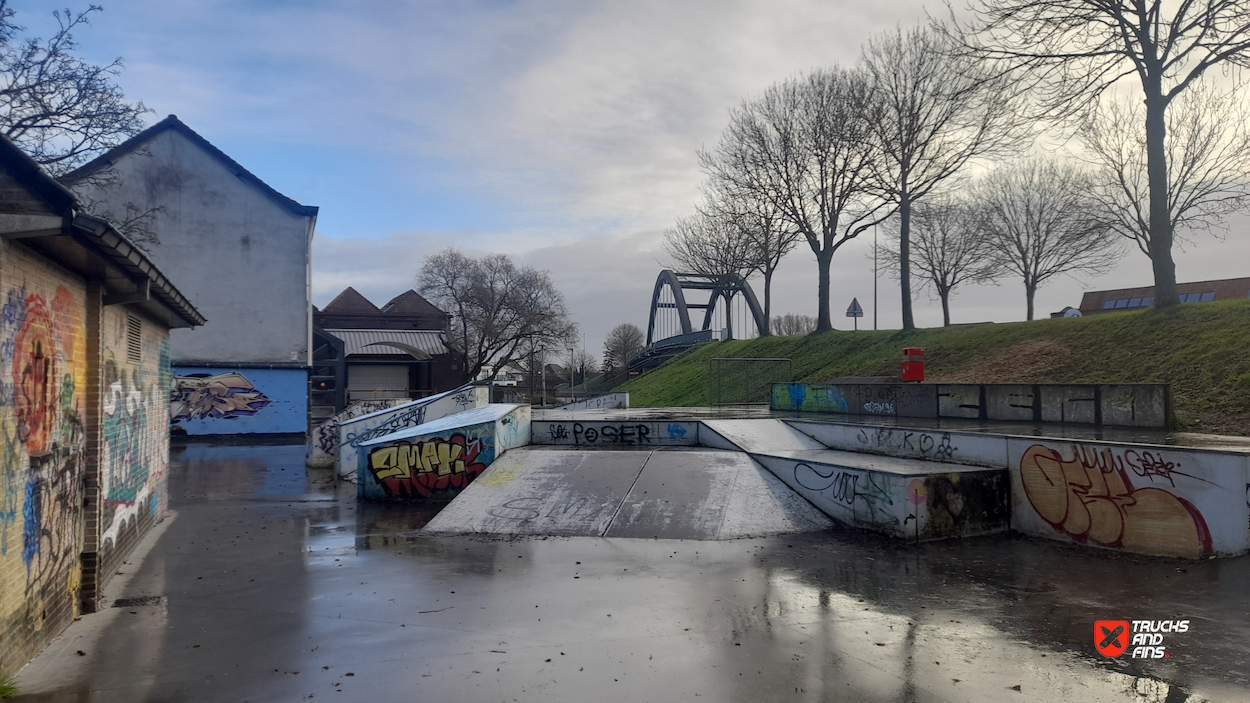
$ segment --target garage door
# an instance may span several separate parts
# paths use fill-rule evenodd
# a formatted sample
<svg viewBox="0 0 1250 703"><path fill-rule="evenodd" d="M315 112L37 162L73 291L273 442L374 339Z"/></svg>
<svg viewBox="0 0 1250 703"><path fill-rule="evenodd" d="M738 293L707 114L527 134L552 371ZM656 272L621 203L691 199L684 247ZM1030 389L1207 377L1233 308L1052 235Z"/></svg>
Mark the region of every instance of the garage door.
<svg viewBox="0 0 1250 703"><path fill-rule="evenodd" d="M408 365L348 365L348 384L347 388L349 400L371 400L408 397Z"/></svg>

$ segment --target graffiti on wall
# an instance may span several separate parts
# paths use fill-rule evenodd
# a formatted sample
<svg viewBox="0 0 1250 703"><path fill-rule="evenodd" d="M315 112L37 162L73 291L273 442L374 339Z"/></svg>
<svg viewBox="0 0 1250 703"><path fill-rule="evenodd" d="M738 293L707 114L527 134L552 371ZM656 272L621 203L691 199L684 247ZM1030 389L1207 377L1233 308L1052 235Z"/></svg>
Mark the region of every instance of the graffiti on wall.
<svg viewBox="0 0 1250 703"><path fill-rule="evenodd" d="M403 499L455 494L483 472L493 453L489 438L475 438L469 441L463 433L456 433L447 438L440 437L414 442L401 442L375 449L369 454L368 464L369 470L388 498Z"/></svg>
<svg viewBox="0 0 1250 703"><path fill-rule="evenodd" d="M312 442L315 447L326 454L333 454L338 447L340 427L343 421L351 419L407 403L403 398L371 401L354 401L343 411L324 421L313 430Z"/></svg>
<svg viewBox="0 0 1250 703"><path fill-rule="evenodd" d="M541 422L537 431L545 433L538 438L541 443L583 445L625 445L629 446L693 444L696 438L691 432L696 432L694 423L671 422L663 423L615 422L591 422Z"/></svg>
<svg viewBox="0 0 1250 703"><path fill-rule="evenodd" d="M880 474L820 464L811 464L800 462L793 466L793 477L794 483L825 498L834 506L852 512L854 523L878 527L896 526L900 523L895 511L888 477Z"/></svg>
<svg viewBox="0 0 1250 703"><path fill-rule="evenodd" d="M885 427L859 429L856 433L856 441L874 451L891 454L918 455L924 459L945 462L950 462L959 448L952 444L951 433L932 433L921 430L913 430Z"/></svg>
<svg viewBox="0 0 1250 703"><path fill-rule="evenodd" d="M20 556L25 575L24 592L42 601L77 591L79 541L83 495L84 444L82 406L82 393L86 372L81 306L68 289L59 286L50 299L24 288L7 290L0 314L0 422L0 558Z"/></svg>
<svg viewBox="0 0 1250 703"><path fill-rule="evenodd" d="M358 447L364 442L390 434L396 431L424 423L426 405L417 405L411 408L395 414L387 418L380 425L367 429L350 432L344 438L344 443L353 447Z"/></svg>
<svg viewBox="0 0 1250 703"><path fill-rule="evenodd" d="M1212 536L1203 516L1192 503L1168 491L1180 477L1203 481L1184 472L1178 463L1167 461L1160 452L1072 446L1067 457L1059 450L1039 444L1027 448L1020 461L1020 477L1031 508L1057 531L1079 542L1161 556L1196 557L1213 552ZM1135 486L1135 480L1147 485Z"/></svg>
<svg viewBox="0 0 1250 703"><path fill-rule="evenodd" d="M104 343L104 361L101 368L102 406L100 465L100 548L102 562L110 560L124 538L138 530L141 521L161 519L168 508L167 478L169 429L167 414L174 380L169 362L170 357L168 339L157 340L145 334L142 344L145 363L137 365L117 362L118 353L124 356L127 345L126 314L110 309L105 315L113 318L112 330L105 324ZM154 355L149 350L153 345L158 352Z"/></svg>
<svg viewBox="0 0 1250 703"><path fill-rule="evenodd" d="M260 391L241 373L231 372L214 375L206 374L191 374L176 377L169 405L171 422L202 419L235 419L239 417L251 416L270 404L271 400Z"/></svg>
<svg viewBox="0 0 1250 703"><path fill-rule="evenodd" d="M793 383L793 384L774 384L772 404L773 409L820 412L850 413L850 405L839 387L834 385ZM889 399L890 411L893 412L893 399Z"/></svg>

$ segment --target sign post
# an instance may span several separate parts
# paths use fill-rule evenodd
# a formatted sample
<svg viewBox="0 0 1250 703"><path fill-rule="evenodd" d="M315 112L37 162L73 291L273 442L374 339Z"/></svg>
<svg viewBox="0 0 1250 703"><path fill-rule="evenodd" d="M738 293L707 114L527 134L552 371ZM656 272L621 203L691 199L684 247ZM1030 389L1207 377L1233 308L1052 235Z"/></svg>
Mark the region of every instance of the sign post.
<svg viewBox="0 0 1250 703"><path fill-rule="evenodd" d="M854 318L855 330L856 332L858 329L858 319L864 316L864 312L861 306L858 302L857 298L853 298L851 303L846 312L846 316L849 317Z"/></svg>

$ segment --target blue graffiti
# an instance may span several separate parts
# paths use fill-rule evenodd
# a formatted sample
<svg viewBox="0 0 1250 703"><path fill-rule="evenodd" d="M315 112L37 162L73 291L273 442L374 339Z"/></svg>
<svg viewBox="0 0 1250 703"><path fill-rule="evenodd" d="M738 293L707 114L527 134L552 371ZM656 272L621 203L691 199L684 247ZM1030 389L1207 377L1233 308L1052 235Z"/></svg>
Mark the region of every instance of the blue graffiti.
<svg viewBox="0 0 1250 703"><path fill-rule="evenodd" d="M806 396L806 386L803 384L789 384L789 393L794 410L801 410Z"/></svg>
<svg viewBox="0 0 1250 703"><path fill-rule="evenodd" d="M39 553L40 543L41 504L38 493L38 484L36 472L33 468L25 489L25 503L23 507L24 526L23 531L23 550L22 555L29 581L31 566L35 556Z"/></svg>
<svg viewBox="0 0 1250 703"><path fill-rule="evenodd" d="M830 406L837 411L843 413L847 413L849 408L848 403L835 386L826 386L826 399Z"/></svg>
<svg viewBox="0 0 1250 703"><path fill-rule="evenodd" d="M684 427L677 423L670 423L667 427L667 431L670 438L675 439L679 439L684 438L688 431Z"/></svg>

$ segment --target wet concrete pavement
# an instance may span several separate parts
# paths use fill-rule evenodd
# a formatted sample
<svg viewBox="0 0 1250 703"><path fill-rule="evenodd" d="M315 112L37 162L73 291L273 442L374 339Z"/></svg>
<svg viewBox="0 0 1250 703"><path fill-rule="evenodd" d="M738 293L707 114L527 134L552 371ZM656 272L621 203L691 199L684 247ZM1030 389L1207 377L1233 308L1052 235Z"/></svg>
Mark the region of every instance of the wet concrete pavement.
<svg viewBox="0 0 1250 703"><path fill-rule="evenodd" d="M177 512L117 595L124 604L78 621L17 678L27 701L517 701L1146 701L1250 701L1250 558L1190 562L1113 554L1008 535L915 546L839 528L817 533L719 542L586 537L498 539L424 535L418 531L433 511L405 506L356 505L354 485L335 486L332 471L305 470L302 446L247 447L198 445L174 448L170 470L171 507ZM1189 633L1168 636L1166 661L1103 660L1092 649L1094 619L1190 619Z"/></svg>

